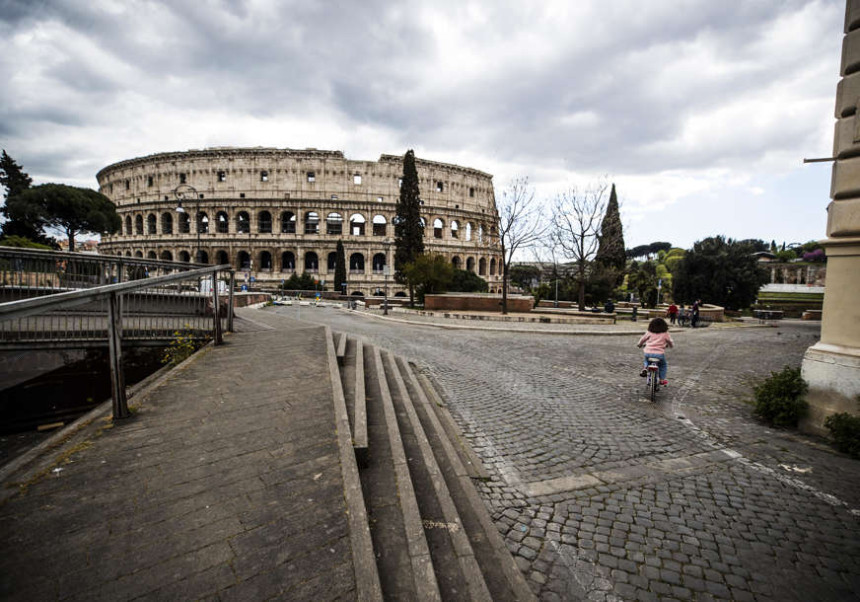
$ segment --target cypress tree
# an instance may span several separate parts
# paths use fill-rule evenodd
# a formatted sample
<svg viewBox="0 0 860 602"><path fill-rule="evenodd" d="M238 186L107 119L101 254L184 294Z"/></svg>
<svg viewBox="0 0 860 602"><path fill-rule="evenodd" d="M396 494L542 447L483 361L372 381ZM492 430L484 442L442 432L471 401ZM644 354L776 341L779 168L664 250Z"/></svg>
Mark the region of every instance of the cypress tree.
<svg viewBox="0 0 860 602"><path fill-rule="evenodd" d="M594 260L603 267L617 269L623 272L626 266L626 257L622 226L615 186L613 183L610 196L602 223L598 249Z"/></svg>
<svg viewBox="0 0 860 602"><path fill-rule="evenodd" d="M336 248L335 273L334 276L335 281L334 286L334 290L341 291L344 283L347 283L347 274L344 248L342 240L338 240Z"/></svg>
<svg viewBox="0 0 860 602"><path fill-rule="evenodd" d="M424 229L421 223L420 214L420 195L417 170L415 164L414 152L410 149L404 156L402 181L394 219L395 231L395 251L394 264L396 281L403 283L406 281L403 271L405 266L415 261L424 251ZM410 284L410 304L414 303L414 290Z"/></svg>

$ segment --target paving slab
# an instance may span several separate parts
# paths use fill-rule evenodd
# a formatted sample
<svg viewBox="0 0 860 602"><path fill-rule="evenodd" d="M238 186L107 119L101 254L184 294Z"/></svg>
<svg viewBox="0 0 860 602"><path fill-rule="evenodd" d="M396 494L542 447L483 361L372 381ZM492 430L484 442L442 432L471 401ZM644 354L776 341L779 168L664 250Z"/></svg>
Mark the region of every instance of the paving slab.
<svg viewBox="0 0 860 602"><path fill-rule="evenodd" d="M326 329L290 320L288 328L274 331L250 324L175 372L161 385L136 400L134 417L120 422L98 421L83 440L40 475L13 475L11 480L26 484L0 506L0 598L7 600L129 600L141 597L164 599L358 598L327 354Z"/></svg>

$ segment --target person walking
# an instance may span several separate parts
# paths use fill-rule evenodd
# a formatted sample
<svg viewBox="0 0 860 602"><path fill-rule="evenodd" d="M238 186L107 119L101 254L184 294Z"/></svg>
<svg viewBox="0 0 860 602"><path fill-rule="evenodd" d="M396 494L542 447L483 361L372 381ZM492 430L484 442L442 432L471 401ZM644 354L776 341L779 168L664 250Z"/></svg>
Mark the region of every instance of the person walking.
<svg viewBox="0 0 860 602"><path fill-rule="evenodd" d="M694 303L691 309L691 327L696 328L699 321L701 300L697 299Z"/></svg>
<svg viewBox="0 0 860 602"><path fill-rule="evenodd" d="M667 311L668 316L672 325L675 325L678 312L678 306L673 302L669 307Z"/></svg>

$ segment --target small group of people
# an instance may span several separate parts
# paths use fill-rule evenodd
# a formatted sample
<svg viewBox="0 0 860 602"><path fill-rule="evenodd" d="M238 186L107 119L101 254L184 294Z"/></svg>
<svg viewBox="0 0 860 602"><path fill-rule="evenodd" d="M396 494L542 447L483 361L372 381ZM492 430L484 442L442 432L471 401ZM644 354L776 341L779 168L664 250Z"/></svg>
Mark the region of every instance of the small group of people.
<svg viewBox="0 0 860 602"><path fill-rule="evenodd" d="M670 305L667 311L667 315L672 325L677 324L681 326L686 326L688 320L691 327L696 328L699 322L700 316L700 308L703 303L698 298L688 310L683 303L679 308L674 302Z"/></svg>

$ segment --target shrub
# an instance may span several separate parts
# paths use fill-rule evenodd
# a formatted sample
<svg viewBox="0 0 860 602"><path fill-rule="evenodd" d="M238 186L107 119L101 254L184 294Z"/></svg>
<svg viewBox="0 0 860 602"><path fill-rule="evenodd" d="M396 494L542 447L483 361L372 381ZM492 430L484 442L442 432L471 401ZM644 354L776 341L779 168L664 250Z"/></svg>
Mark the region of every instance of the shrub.
<svg viewBox="0 0 860 602"><path fill-rule="evenodd" d="M186 325L187 330L183 331L173 331L174 338L165 350L161 360L162 364L169 365L177 365L192 355L202 345L196 341L190 328L190 326Z"/></svg>
<svg viewBox="0 0 860 602"><path fill-rule="evenodd" d="M826 419L824 424L830 431L837 449L842 452L850 455L855 458L860 458L860 417L845 413L837 413L830 416Z"/></svg>
<svg viewBox="0 0 860 602"><path fill-rule="evenodd" d="M775 426L786 427L796 427L799 420L805 416L808 410L808 405L803 398L808 389L807 383L802 379L799 368L795 369L786 366L781 372L772 372L770 377L754 389L755 397L755 414Z"/></svg>

